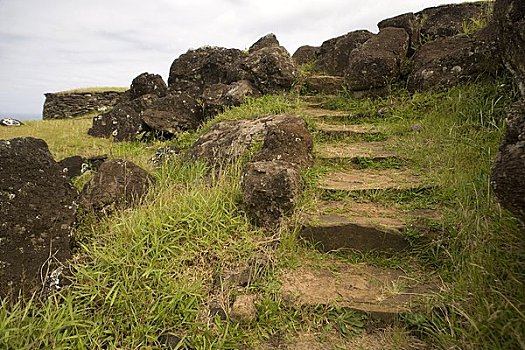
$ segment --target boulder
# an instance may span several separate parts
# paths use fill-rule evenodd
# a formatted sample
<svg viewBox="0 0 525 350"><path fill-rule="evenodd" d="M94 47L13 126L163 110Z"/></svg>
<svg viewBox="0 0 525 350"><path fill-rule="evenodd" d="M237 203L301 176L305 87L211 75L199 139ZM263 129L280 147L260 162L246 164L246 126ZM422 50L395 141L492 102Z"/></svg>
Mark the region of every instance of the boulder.
<svg viewBox="0 0 525 350"><path fill-rule="evenodd" d="M201 125L203 118L202 109L195 99L185 93L173 92L168 95L158 99L151 103L145 110L140 113L141 120L147 125L149 130L157 136L170 137L178 133L186 131L194 131Z"/></svg>
<svg viewBox="0 0 525 350"><path fill-rule="evenodd" d="M242 181L241 185L243 205L248 215L256 226L272 229L278 228L282 218L293 210L297 203L301 194L302 186L301 176L297 168L290 163L281 161L264 161L262 162L254 162L248 163L243 172Z"/></svg>
<svg viewBox="0 0 525 350"><path fill-rule="evenodd" d="M93 126L88 130L88 134L95 137L99 137L112 138L113 141L134 141L140 138L145 131L149 131L147 125L143 123L141 116L141 112L147 109L158 99L158 95L147 94L139 97L133 100L119 103L115 108L108 112L100 115L93 118Z"/></svg>
<svg viewBox="0 0 525 350"><path fill-rule="evenodd" d="M66 177L70 179L77 176L81 175L85 170L84 170L87 166L85 158L80 156L72 156L63 159L58 162L61 168L63 173Z"/></svg>
<svg viewBox="0 0 525 350"><path fill-rule="evenodd" d="M487 16L486 12L488 9L487 2L480 2L445 5L426 9L418 13L417 16L421 22L421 27L420 32L424 40L433 40L439 37L445 37L457 35L462 32L464 25L483 16Z"/></svg>
<svg viewBox="0 0 525 350"><path fill-rule="evenodd" d="M240 67L242 61L245 56L240 50L215 47L203 47L195 50L190 50L186 53L175 59L171 66L168 84L171 91L178 91L186 93L196 97L201 94L205 86L221 83L228 84L246 78L246 73Z"/></svg>
<svg viewBox="0 0 525 350"><path fill-rule="evenodd" d="M313 75L305 77L302 83L302 88L301 90L307 93L320 94L335 95L343 89L344 82L344 78L339 76Z"/></svg>
<svg viewBox="0 0 525 350"><path fill-rule="evenodd" d="M63 174L60 166L53 158L46 143L42 140L28 137L0 141L0 214L0 298L7 297L15 302L19 293L24 297L30 297L34 292L43 292L43 287L47 287L44 292L59 289L64 279L61 273L70 256L70 236L75 219L76 209L77 191Z"/></svg>
<svg viewBox="0 0 525 350"><path fill-rule="evenodd" d="M472 37L461 35L439 39L425 44L416 53L414 57L413 69L408 79L408 88L412 91L423 91L434 89L448 88L463 82L472 81L486 75L491 76L495 75L500 67L495 35L493 26L489 26Z"/></svg>
<svg viewBox="0 0 525 350"><path fill-rule="evenodd" d="M493 166L491 182L495 192L503 207L509 210L525 225L525 104L525 64L523 60L525 53L525 2L514 0L497 0L494 5L494 19L498 28L499 46L505 65L512 73L519 87L522 97L522 101L516 104L509 113L507 119L507 130L500 146L498 155Z"/></svg>
<svg viewBox="0 0 525 350"><path fill-rule="evenodd" d="M297 66L304 65L302 64L314 63L314 62L317 58L318 53L319 51L319 47L317 47L305 45L298 48L292 56L292 58Z"/></svg>
<svg viewBox="0 0 525 350"><path fill-rule="evenodd" d="M494 4L494 20L497 26L498 32L500 51L506 66L512 73L519 87L521 93L525 98L525 6L525 2L518 0L497 0Z"/></svg>
<svg viewBox="0 0 525 350"><path fill-rule="evenodd" d="M318 51L316 63L316 69L321 72L325 73L329 75L344 76L348 66L350 54L353 50L359 47L374 36L371 32L364 30L360 30L356 31L350 32L345 35L330 39L324 42L321 46Z"/></svg>
<svg viewBox="0 0 525 350"><path fill-rule="evenodd" d="M167 86L160 75L154 74L150 74L145 72L134 78L130 87L129 92L129 98L133 100L144 95L151 94L155 95L159 97L163 97L167 95L168 90Z"/></svg>
<svg viewBox="0 0 525 350"><path fill-rule="evenodd" d="M78 156L73 156L62 159L58 163L60 166L64 175L70 179L74 177L79 176L89 170L97 171L101 164L107 159L106 155L97 156L85 158L86 157Z"/></svg>
<svg viewBox="0 0 525 350"><path fill-rule="evenodd" d="M281 45L280 44L274 33L270 33L262 37L251 46L247 52L252 53L262 48L273 47L278 47Z"/></svg>
<svg viewBox="0 0 525 350"><path fill-rule="evenodd" d="M92 126L88 131L88 135L96 137L112 138L113 141L136 141L145 130L140 114L133 108L134 106L131 102L127 102L118 105L110 111L93 118Z"/></svg>
<svg viewBox="0 0 525 350"><path fill-rule="evenodd" d="M249 79L259 91L265 94L277 93L290 90L296 78L296 68L294 62L287 51L283 47L277 46L272 46L259 49L253 52L246 58L242 64L242 68L248 73Z"/></svg>
<svg viewBox="0 0 525 350"><path fill-rule="evenodd" d="M387 87L394 81L398 79L401 73L401 67L402 61L406 59L408 49L409 37L405 29L388 27L383 29L376 35L362 45L351 52L345 77L346 86L351 90L357 91L379 89Z"/></svg>
<svg viewBox="0 0 525 350"><path fill-rule="evenodd" d="M243 120L227 121L221 122L215 125L197 140L188 151L189 158L193 160L202 160L213 166L228 164L233 162L245 154L256 141L262 141L267 131L269 126L281 123L288 123L291 117L284 115L262 117L254 120Z"/></svg>
<svg viewBox="0 0 525 350"><path fill-rule="evenodd" d="M131 208L141 200L147 192L149 188L154 182L154 178L141 168L132 162L120 159L106 160L100 167L98 171L92 179L84 187L80 195L80 204L83 209L91 212L107 214L113 210Z"/></svg>
<svg viewBox="0 0 525 350"><path fill-rule="evenodd" d="M409 43L408 56L412 56L413 53L419 48L421 44L420 35L420 31L421 25L420 20L414 13L410 12L390 18L384 20L378 23L378 27L381 31L389 27L402 28L406 31L409 36Z"/></svg>
<svg viewBox="0 0 525 350"><path fill-rule="evenodd" d="M228 85L222 84L214 84L205 88L202 97L204 108L205 120L223 112L226 108L240 105L249 97L256 97L260 96L260 92L247 80L242 80Z"/></svg>
<svg viewBox="0 0 525 350"><path fill-rule="evenodd" d="M264 141L262 148L254 157L253 161L259 162L277 160L287 162L301 166L310 166L313 162L313 140L312 136L308 130L305 122L301 117L292 115L285 116L287 123L280 123L268 126Z"/></svg>
<svg viewBox="0 0 525 350"><path fill-rule="evenodd" d="M510 211L525 224L525 101L515 105L507 117L507 130L500 146L498 155L493 166L491 182L495 192L503 207Z"/></svg>

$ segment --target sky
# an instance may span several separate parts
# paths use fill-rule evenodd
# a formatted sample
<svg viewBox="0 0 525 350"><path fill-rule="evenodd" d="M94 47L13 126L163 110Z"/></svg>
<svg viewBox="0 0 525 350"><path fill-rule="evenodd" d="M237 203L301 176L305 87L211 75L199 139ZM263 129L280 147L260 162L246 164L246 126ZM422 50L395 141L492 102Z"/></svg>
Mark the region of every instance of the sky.
<svg viewBox="0 0 525 350"><path fill-rule="evenodd" d="M359 29L366 29L377 33L377 23L383 19L441 4L464 2L460 0L227 0L87 0L0 0L0 117L16 115L40 120L44 101L44 93L92 86L128 86L134 77L144 72L160 74L166 81L172 61L189 49L207 45L245 49L265 34L274 33L282 45L292 54L301 45L319 46L325 40Z"/></svg>

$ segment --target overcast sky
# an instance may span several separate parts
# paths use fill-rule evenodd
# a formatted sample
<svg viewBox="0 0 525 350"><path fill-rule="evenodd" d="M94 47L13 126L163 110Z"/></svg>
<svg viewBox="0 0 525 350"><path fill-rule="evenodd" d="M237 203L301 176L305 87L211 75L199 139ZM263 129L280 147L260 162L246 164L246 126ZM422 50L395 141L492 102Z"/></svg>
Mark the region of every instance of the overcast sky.
<svg viewBox="0 0 525 350"><path fill-rule="evenodd" d="M101 86L128 86L133 78L143 72L157 73L167 79L170 65L175 58L189 49L209 45L243 49L247 48L261 36L273 32L291 54L301 45L319 45L325 40L358 29L367 29L377 33L377 22L388 17L446 3L463 2L459 0L193 0L185 1L161 0L0 0L0 117L9 114L30 114L40 118L44 99L43 93L82 87Z"/></svg>

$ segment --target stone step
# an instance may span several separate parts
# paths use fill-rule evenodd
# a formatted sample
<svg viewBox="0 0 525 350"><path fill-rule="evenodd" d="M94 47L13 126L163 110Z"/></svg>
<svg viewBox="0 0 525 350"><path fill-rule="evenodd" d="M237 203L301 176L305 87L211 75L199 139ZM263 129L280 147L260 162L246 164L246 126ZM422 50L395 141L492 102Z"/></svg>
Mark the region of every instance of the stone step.
<svg viewBox="0 0 525 350"><path fill-rule="evenodd" d="M407 330L397 326L372 328L368 327L351 336L339 335L336 333L327 333L314 329L307 331L309 332L294 333L272 338L268 343L261 344L255 347L255 350L324 350L347 349L370 350L397 350L401 349L410 350L430 350L431 348L428 344L412 335Z"/></svg>
<svg viewBox="0 0 525 350"><path fill-rule="evenodd" d="M340 76L320 75L311 75L304 78L301 85L304 89L310 93L333 96L343 89L344 78Z"/></svg>
<svg viewBox="0 0 525 350"><path fill-rule="evenodd" d="M400 270L375 267L364 264L352 264L336 261L327 266L320 267L304 265L298 268L292 269L284 273L281 279L282 284L281 291L283 298L288 304L298 308L305 307L314 307L320 305L328 305L348 309L369 315L370 319L387 323L394 323L400 315L420 311L422 302L439 289L439 285L426 274L421 273L408 275Z"/></svg>
<svg viewBox="0 0 525 350"><path fill-rule="evenodd" d="M323 121L327 123L348 123L354 123L358 120L363 119L369 119L378 120L384 118L384 112L382 111L377 112L373 113L365 112L352 112L348 111L336 110L325 109L320 107L315 106L311 106L307 108L300 110L300 113L316 120Z"/></svg>
<svg viewBox="0 0 525 350"><path fill-rule="evenodd" d="M401 211L372 203L361 203L349 200L348 201L324 202L317 203L315 211L303 215L303 228L299 234L300 238L312 243L320 250L326 252L340 250L356 250L362 252L369 252L373 251L387 253L391 253L403 251L409 247L409 243L402 233L409 218L407 214Z"/></svg>
<svg viewBox="0 0 525 350"><path fill-rule="evenodd" d="M352 114L350 112L325 109L321 108L310 108L302 110L301 109L301 113L308 116L316 118L323 119L328 118L326 119L335 118L344 118L346 117L351 118Z"/></svg>
<svg viewBox="0 0 525 350"><path fill-rule="evenodd" d="M299 97L301 101L308 106L316 107L320 107L321 106L328 101L332 99L336 98L336 95L303 95Z"/></svg>
<svg viewBox="0 0 525 350"><path fill-rule="evenodd" d="M388 150L388 145L383 142L353 142L351 143L336 143L315 145L315 153L318 158L332 160L353 160L361 158L364 158L376 161L399 158L393 151Z"/></svg>
<svg viewBox="0 0 525 350"><path fill-rule="evenodd" d="M331 191L349 191L347 192L370 190L412 190L425 188L430 186L424 183L423 179L409 170L403 169L383 169L379 170L371 169L350 169L343 171L336 171L328 174L321 178L318 188Z"/></svg>
<svg viewBox="0 0 525 350"><path fill-rule="evenodd" d="M372 124L332 124L321 122L316 123L316 129L321 132L329 136L334 138L359 137L365 137L367 136L375 138L381 137L384 135L381 128L379 126Z"/></svg>

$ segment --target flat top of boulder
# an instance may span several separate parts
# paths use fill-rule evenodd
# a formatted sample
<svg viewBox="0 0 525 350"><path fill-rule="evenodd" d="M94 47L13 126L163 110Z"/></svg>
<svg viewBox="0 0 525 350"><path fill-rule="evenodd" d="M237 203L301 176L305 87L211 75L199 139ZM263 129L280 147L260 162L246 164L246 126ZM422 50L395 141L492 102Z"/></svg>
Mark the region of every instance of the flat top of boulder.
<svg viewBox="0 0 525 350"><path fill-rule="evenodd" d="M428 8L416 14L420 18L422 18L421 31L421 35L426 36L430 36L431 38L451 36L455 35L461 32L465 22L480 17L488 8L488 2L484 1L479 2L444 5L436 7Z"/></svg>

